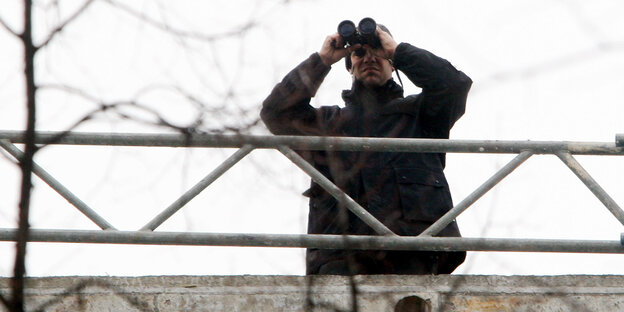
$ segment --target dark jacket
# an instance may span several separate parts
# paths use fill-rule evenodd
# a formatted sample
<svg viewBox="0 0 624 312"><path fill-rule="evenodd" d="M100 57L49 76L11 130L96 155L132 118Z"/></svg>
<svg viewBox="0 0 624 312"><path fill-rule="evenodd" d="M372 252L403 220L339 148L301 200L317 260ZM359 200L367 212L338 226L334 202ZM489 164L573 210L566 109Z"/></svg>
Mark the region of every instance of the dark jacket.
<svg viewBox="0 0 624 312"><path fill-rule="evenodd" d="M342 92L345 107L334 106L312 107L310 101L330 69L321 60L316 52L289 73L277 84L263 104L261 117L272 133L282 135L304 135L448 139L451 127L464 113L467 95L472 82L468 76L454 68L448 61L406 43L401 43L396 49L393 64L423 91L419 94L404 97L402 88L391 79L384 85L371 91L356 80L350 89ZM364 152L350 152L300 151L314 166L395 233L401 235L417 235L453 207L448 184L444 175L445 153ZM310 197L308 234L347 234L374 235L374 231L351 213L341 214L336 200L313 181L311 188L303 194ZM313 250L308 250L308 274L315 274L326 263L344 258L347 253L341 250ZM462 263L465 256L464 252L431 253L440 262L434 273L449 273ZM460 236L458 226L453 222L438 235L442 236ZM387 256L388 252L364 253L376 261Z"/></svg>

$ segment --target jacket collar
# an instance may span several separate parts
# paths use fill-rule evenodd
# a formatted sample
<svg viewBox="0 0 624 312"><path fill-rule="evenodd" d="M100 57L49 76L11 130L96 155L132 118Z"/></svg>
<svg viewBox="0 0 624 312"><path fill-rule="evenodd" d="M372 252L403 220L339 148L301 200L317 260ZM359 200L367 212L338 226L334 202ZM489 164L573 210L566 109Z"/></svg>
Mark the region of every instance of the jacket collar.
<svg viewBox="0 0 624 312"><path fill-rule="evenodd" d="M342 97L347 106L354 105L361 105L368 106L365 104L369 103L376 106L380 106L396 98L403 97L403 88L399 85L391 78L384 85L373 88L368 88L362 84L358 79L354 81L350 90L343 90Z"/></svg>

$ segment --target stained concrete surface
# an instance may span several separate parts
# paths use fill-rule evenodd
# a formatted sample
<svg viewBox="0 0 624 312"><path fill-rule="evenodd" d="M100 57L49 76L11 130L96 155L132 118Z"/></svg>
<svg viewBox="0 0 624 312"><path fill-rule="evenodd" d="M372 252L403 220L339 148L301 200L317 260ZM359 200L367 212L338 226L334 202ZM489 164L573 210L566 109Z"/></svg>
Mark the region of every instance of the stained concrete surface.
<svg viewBox="0 0 624 312"><path fill-rule="evenodd" d="M416 296L426 300L432 311L456 312L463 311L528 311L546 312L563 311L624 311L624 276L493 276L452 275L448 276L355 276L351 282L348 277L330 276L317 277L293 276L160 276L138 277L61 277L29 278L27 285L27 311L82 311L89 312L112 311L155 311L159 312L200 311L350 311L355 290L358 311L394 311L397 304L403 297ZM0 279L0 290L5 296L9 290L9 279Z"/></svg>

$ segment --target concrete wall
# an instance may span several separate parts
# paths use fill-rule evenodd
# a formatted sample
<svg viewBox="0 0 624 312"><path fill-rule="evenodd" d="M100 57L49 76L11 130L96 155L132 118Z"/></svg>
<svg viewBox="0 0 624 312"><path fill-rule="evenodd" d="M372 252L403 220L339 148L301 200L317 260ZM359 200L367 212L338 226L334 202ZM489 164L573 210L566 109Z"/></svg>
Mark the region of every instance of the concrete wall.
<svg viewBox="0 0 624 312"><path fill-rule="evenodd" d="M198 311L349 311L352 303L352 288L348 278L332 276L310 278L298 276L159 276L155 277L74 277L30 278L27 289L28 311L36 311L41 307L46 307L41 311L87 311L91 312L108 311L155 311L159 312ZM398 301L409 296L417 296L426 299L432 311L624 311L624 276L451 276L358 276L353 279L357 292L358 311L394 311ZM0 291L4 294L8 293L9 279L0 279Z"/></svg>

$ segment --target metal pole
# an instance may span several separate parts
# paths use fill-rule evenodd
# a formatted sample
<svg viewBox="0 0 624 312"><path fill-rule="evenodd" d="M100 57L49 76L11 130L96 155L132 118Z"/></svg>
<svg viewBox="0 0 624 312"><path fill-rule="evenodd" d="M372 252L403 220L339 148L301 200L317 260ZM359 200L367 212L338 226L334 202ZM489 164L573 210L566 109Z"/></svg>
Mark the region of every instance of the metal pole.
<svg viewBox="0 0 624 312"><path fill-rule="evenodd" d="M607 143L595 142L518 141L420 139L402 138L327 137L311 136L272 136L193 134L192 135L174 134L98 133L88 133L36 132L35 143L40 144L102 145L129 146L191 147L239 148L247 144L251 144L256 148L268 148L275 149L281 146L287 146L296 150L322 150L400 152L414 152L437 153L447 152L458 153L499 153L518 154L526 150L531 151L535 154L554 154L558 151L568 151L572 154L587 155L624 155L624 147L616 147L614 142ZM7 139L15 143L24 143L23 131L0 131L0 139Z"/></svg>
<svg viewBox="0 0 624 312"><path fill-rule="evenodd" d="M245 145L228 158L204 178L169 206L152 220L140 229L142 231L152 231L164 222L195 197L218 178L237 163L255 148L251 145Z"/></svg>
<svg viewBox="0 0 624 312"><path fill-rule="evenodd" d="M33 162L33 172L47 184L92 221L102 229L107 230L116 230L115 228L69 190L65 187L40 166ZM0 140L0 146L6 150L16 159L20 161L23 156L23 152L17 148L17 147L6 140Z"/></svg>
<svg viewBox="0 0 624 312"><path fill-rule="evenodd" d="M618 205L578 162L574 157L567 152L559 152L555 154L577 175L577 176L587 187L605 206L624 226L624 212Z"/></svg>
<svg viewBox="0 0 624 312"><path fill-rule="evenodd" d="M277 148L288 158L305 172L317 183L329 193L337 200L346 207L364 222L375 230L378 234L385 235L396 235L382 223L373 216L339 188L326 177L299 155L291 149L285 146Z"/></svg>
<svg viewBox="0 0 624 312"><path fill-rule="evenodd" d="M419 235L422 236L433 236L437 234L449 224L454 221L456 217L464 211L507 176L525 161L534 154L529 151L524 151L513 159L463 200Z"/></svg>
<svg viewBox="0 0 624 312"><path fill-rule="evenodd" d="M271 247L308 248L331 249L389 250L463 251L491 251L544 252L594 253L624 253L624 249L619 240L575 240L529 239L479 238L398 236L332 235L276 234L205 233L173 232L68 230L54 230L32 229L30 235L30 242L79 243L123 244L213 246ZM17 233L15 229L0 229L0 241L15 241Z"/></svg>

